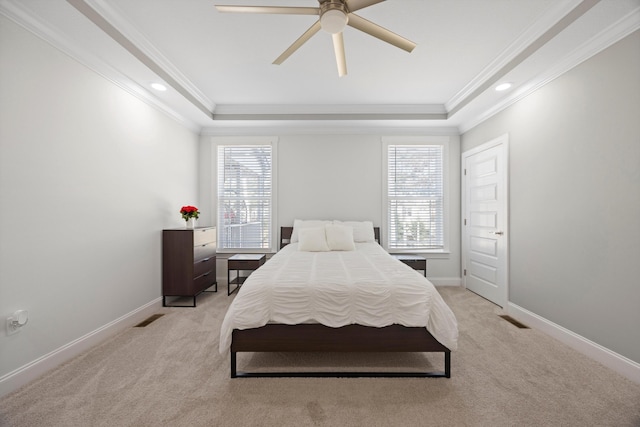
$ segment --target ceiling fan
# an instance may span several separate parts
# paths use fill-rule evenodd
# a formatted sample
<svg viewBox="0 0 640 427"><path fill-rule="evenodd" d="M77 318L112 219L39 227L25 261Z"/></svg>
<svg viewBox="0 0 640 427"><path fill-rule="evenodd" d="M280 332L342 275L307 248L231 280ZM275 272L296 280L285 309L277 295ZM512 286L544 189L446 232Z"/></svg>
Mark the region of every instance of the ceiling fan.
<svg viewBox="0 0 640 427"><path fill-rule="evenodd" d="M348 25L411 53L417 44L353 13L385 0L318 0L320 7L290 7L268 6L248 6L216 5L217 10L221 12L242 13L277 14L310 15L319 15L319 19L273 62L278 65L282 63L299 48L321 29L332 35L339 76L347 75L345 52L342 30Z"/></svg>

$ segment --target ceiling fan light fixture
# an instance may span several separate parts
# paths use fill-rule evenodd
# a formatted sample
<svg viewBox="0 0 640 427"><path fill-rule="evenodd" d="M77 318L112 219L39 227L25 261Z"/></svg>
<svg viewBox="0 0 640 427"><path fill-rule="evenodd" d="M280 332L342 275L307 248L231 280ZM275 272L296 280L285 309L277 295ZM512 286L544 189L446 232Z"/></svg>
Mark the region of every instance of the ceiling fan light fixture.
<svg viewBox="0 0 640 427"><path fill-rule="evenodd" d="M339 9L331 9L324 12L320 18L321 29L328 33L332 34L336 34L342 32L346 26L348 22L348 16L343 10Z"/></svg>

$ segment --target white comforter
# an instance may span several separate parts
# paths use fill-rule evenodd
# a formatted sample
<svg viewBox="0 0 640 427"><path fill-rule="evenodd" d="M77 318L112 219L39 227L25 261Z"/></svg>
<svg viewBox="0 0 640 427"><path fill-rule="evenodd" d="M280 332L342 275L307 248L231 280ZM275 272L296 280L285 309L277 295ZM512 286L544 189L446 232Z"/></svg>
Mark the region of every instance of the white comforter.
<svg viewBox="0 0 640 427"><path fill-rule="evenodd" d="M297 243L287 245L266 263L250 275L242 286L227 312L221 328L219 352L223 354L229 350L233 329L246 329L260 327L270 323L292 324L317 323L332 327L339 327L351 324L380 327L396 324L412 327L425 327L441 343L451 350L457 349L458 328L456 318L432 284L421 274L392 257L378 243L356 243L356 251L309 252L297 251Z"/></svg>

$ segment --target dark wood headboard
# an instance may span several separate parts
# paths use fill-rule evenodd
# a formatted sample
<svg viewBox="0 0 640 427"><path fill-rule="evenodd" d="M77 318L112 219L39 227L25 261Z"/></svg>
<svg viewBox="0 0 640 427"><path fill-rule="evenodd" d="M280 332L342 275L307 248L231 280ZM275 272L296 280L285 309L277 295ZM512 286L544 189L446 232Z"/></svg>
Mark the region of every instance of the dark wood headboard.
<svg viewBox="0 0 640 427"><path fill-rule="evenodd" d="M280 240L280 249L289 244L290 242L293 230L293 227L281 227ZM380 235L380 227L373 227L374 231L374 237L377 243L381 244Z"/></svg>

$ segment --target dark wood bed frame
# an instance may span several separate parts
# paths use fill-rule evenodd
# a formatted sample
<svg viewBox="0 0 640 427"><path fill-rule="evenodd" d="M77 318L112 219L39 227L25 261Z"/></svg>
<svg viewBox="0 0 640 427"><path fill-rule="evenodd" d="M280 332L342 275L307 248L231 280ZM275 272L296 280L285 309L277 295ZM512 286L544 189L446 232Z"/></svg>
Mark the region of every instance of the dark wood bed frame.
<svg viewBox="0 0 640 427"><path fill-rule="evenodd" d="M450 378L451 372L450 350L439 342L423 327L407 327L396 324L381 328L355 325L333 328L318 324L302 324L296 325L268 324L262 327L243 330L234 329L232 333L231 356L231 377L403 377L443 377ZM237 352L440 352L444 354L444 371L428 372L240 372L236 368L236 356ZM280 249L290 243L293 227L281 227ZM380 244L380 230L376 226L374 230L376 239Z"/></svg>

